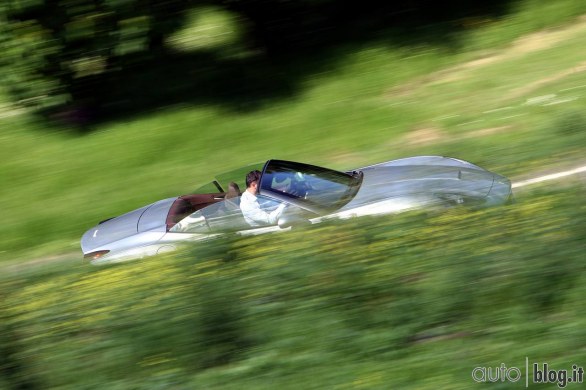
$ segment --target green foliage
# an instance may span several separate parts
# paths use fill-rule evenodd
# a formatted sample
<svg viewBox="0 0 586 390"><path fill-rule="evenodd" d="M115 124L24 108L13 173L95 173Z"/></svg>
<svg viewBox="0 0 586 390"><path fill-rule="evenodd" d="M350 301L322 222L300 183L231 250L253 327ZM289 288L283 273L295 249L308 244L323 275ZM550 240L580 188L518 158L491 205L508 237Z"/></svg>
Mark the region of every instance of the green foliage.
<svg viewBox="0 0 586 390"><path fill-rule="evenodd" d="M226 77L225 70L210 64L204 56L201 71L188 59L181 68L212 81L194 88L174 66L174 61L165 62L165 77L148 67L142 75L132 67L122 82L102 85L112 106L124 102L148 110L150 98L169 97L175 106L93 127L93 133L83 136L66 126L48 127L10 105L0 90L0 156L0 180L11 185L0 196L4 222L0 227L0 261L43 256L57 252L79 253L79 235L98 221L132 210L162 198L188 193L208 182L213 175L274 156L343 169L419 154L439 154L465 159L513 179L547 167L552 170L584 157L584 131L578 131L580 119L571 119L573 135L560 133L557 117L583 109L579 86L586 84L586 72L567 72L583 61L580 50L586 43L586 35L579 22L562 27L563 41L518 55L506 48L479 65L462 61L485 53L472 52L463 56L430 44L419 47L392 47L384 40L366 47L350 46L338 50L335 61L325 56L292 60L284 69L275 69L271 64L235 61L228 71L238 82ZM291 87L302 77L303 90L293 88L287 100L268 99L258 108L258 95L250 96L260 83L273 92L275 77ZM228 100L246 109L235 112L223 106L195 107L180 100L187 95L191 97L214 90L222 104ZM197 30L228 20L227 14L213 16L208 8ZM574 0L557 1L561 21L574 12L562 13ZM503 22L490 27L496 35L505 34L511 27ZM22 65L16 73L0 72L0 77L15 77L32 69ZM527 105L534 97L556 95L555 99ZM42 93L48 99L69 99L65 90L54 95ZM544 44L559 37L557 29L552 36L545 32ZM170 38L185 39L190 33L180 30ZM40 74L38 86L51 86ZM126 99L123 91L134 91L132 99ZM142 18L127 22L141 24ZM482 25L473 31L486 30Z"/></svg>
<svg viewBox="0 0 586 390"><path fill-rule="evenodd" d="M83 264L54 266L3 264L0 280L0 388L180 388L383 388L471 388L470 371L476 365L524 364L525 355L567 368L586 359L575 343L586 338L584 247L586 227L582 188L523 195L517 205L478 211L453 210L443 214L419 213L320 225L281 235L229 239L201 244L182 254L97 269ZM580 71L561 79L551 78L552 69L563 72L579 63L584 34L576 30L570 39L519 57L505 55L487 66L459 68L454 82L449 68L432 81L420 77L479 53L459 55L434 46L391 50L386 42L351 53L342 49L339 62L297 60L283 69L289 79L313 71L304 81L304 93L284 105L277 100L258 112L236 113L210 108L179 107L142 118L104 125L85 137L42 130L25 114L2 118L0 179L10 184L2 195L1 258L18 262L16 252L25 250L28 258L61 251L78 251L79 234L93 223L163 197L189 191L217 172L275 155L345 169L412 154L444 154L471 160L506 175L525 174L552 161L583 157L583 121L575 87L584 84ZM109 70L105 47L135 66L151 40L147 32L150 21L133 10L133 1L94 2L113 10L120 19L114 45L105 44L96 20L111 23L91 6L84 10L93 17L74 16L63 37L52 40L43 22L11 20L0 36L6 55L0 58L11 71L1 72L24 104L58 105L74 93L35 67L64 70L56 75L85 82ZM583 12L583 1L563 0L474 27L469 48L490 48L530 31ZM212 44L233 42L234 36L192 42L187 29L170 35L181 50L208 49ZM403 136L429 123L440 129L440 139L414 146ZM87 39L93 43L97 54L58 58L64 46ZM558 105L530 105L532 97L555 94L570 107L560 113ZM231 17L208 14L194 32L225 22ZM13 1L13 12L33 9L50 2ZM506 132L475 136L475 130L500 128L510 126ZM166 34L176 27L159 25Z"/></svg>
<svg viewBox="0 0 586 390"><path fill-rule="evenodd" d="M5 26L3 32L0 36L0 48L4 54L0 60L0 64L3 68L2 77L2 84L6 86L8 90L23 106L39 106L59 104L65 99L64 92L57 80L43 73L43 69L51 66L51 56L55 55L61 50L62 46L57 40L51 39L49 30L38 24L28 21L15 21Z"/></svg>
<svg viewBox="0 0 586 390"><path fill-rule="evenodd" d="M381 370L385 385L402 385L416 355L427 359L426 374L413 378L415 386L424 388L424 380L444 381L438 373L443 372L457 389L471 385L469 374L476 362L513 361L519 356L548 359L557 350L557 363L571 364L567 349L583 332L584 317L582 309L586 212L577 195L583 190L551 191L531 196L514 205L486 210L455 210L439 214L420 213L322 224L287 233L252 237L229 238L197 244L190 251L140 262L94 268L82 265L50 275L34 274L19 278L4 278L3 284L1 350L18 349L6 356L18 356L19 370L48 387L114 387L151 388L155 385L184 387L195 382L208 388L237 382L240 388L313 383L313 387L346 386L362 377L365 365ZM493 349L497 343L516 343L516 350ZM446 368L439 350L456 358ZM6 383L19 383L3 369L0 375ZM561 337L559 326L571 332ZM307 371L318 373L309 380Z"/></svg>
<svg viewBox="0 0 586 390"><path fill-rule="evenodd" d="M157 54L163 45L163 38L178 29L182 22L182 15L187 5L187 0L163 0L149 1L146 7L142 1L126 0L93 1L87 0L60 0L47 2L31 0L11 2L0 9L0 17L3 21L3 29L0 35L0 48L4 53L0 65L3 69L2 84L7 85L8 91L19 104L47 110L73 102L80 107L91 105L90 98L95 95L96 79L105 80L107 75L124 65L123 56L134 55L143 60Z"/></svg>
<svg viewBox="0 0 586 390"><path fill-rule="evenodd" d="M253 0L213 1L183 0L89 0L19 1L11 0L0 5L0 49L4 53L0 63L0 79L15 103L32 108L48 117L83 128L122 113L140 113L177 103L214 103L239 109L257 106L264 100L291 95L303 86L304 80L321 70L344 64L344 52L353 47L365 47L375 43L416 51L425 46L431 46L456 54L460 48L490 48L510 41L521 34L558 23L584 11L583 3L578 0L564 0L549 4L547 10L527 1L511 18L511 0L500 0L479 3L454 0L438 3L421 0L402 2L351 1L342 3L330 0L279 1Z"/></svg>

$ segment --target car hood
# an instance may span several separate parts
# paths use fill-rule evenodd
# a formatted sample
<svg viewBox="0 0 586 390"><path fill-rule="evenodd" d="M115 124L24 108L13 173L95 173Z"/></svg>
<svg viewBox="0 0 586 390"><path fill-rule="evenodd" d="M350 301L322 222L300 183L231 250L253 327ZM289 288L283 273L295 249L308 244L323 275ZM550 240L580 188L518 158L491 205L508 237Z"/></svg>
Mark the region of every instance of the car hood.
<svg viewBox="0 0 586 390"><path fill-rule="evenodd" d="M353 199L341 209L343 210L350 209L364 205L388 199L412 196L425 196L448 195L452 193L456 193L476 198L483 198L487 196L493 184L494 175L487 171L475 167L428 165L414 165L392 166L379 165L361 169L364 176L360 188Z"/></svg>
<svg viewBox="0 0 586 390"><path fill-rule="evenodd" d="M162 200L135 210L120 216L105 221L91 228L82 237L81 242L82 252L87 253L111 243L128 237L138 233L149 231L161 232L161 237L166 231L166 218L173 203L177 198L175 197Z"/></svg>

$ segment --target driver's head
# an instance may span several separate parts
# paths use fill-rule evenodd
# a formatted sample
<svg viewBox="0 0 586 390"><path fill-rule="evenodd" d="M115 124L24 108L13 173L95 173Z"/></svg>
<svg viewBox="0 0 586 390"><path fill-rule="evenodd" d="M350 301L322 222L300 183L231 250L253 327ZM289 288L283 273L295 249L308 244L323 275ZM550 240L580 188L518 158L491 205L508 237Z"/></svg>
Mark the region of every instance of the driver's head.
<svg viewBox="0 0 586 390"><path fill-rule="evenodd" d="M246 175L246 183L247 189L251 189L253 186L256 193L257 192L257 188L260 180L261 174L262 173L258 170L253 170Z"/></svg>

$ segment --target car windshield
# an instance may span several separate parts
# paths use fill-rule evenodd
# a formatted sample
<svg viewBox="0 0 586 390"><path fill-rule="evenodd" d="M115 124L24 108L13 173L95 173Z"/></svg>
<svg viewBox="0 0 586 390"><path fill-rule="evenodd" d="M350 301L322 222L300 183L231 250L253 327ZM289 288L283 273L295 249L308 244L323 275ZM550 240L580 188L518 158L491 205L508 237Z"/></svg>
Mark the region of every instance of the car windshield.
<svg viewBox="0 0 586 390"><path fill-rule="evenodd" d="M332 211L340 208L351 200L357 192L362 180L362 174L358 172L350 174L337 171L326 168L299 163L279 160L270 160L266 164L262 175L260 189L261 194L293 203L313 211Z"/></svg>

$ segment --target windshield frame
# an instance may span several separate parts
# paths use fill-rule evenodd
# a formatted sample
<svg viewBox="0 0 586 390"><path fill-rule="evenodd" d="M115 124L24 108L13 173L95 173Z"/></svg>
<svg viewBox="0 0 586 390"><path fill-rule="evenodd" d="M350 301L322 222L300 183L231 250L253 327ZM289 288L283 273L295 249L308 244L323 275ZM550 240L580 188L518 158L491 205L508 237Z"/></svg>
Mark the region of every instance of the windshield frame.
<svg viewBox="0 0 586 390"><path fill-rule="evenodd" d="M362 183L363 175L361 171L342 172L323 167L297 162L282 160L268 160L263 168L259 186L259 194L270 197L289 203L321 215L337 210L341 208L352 200L358 191ZM282 190L275 190L273 187L273 179L276 174L282 173L291 175L292 171L300 177L306 176L329 182L334 186L341 186L340 190L344 190L341 196L338 191L332 191L330 198L326 198L327 192L311 196L309 190L306 192L305 196L298 195Z"/></svg>

